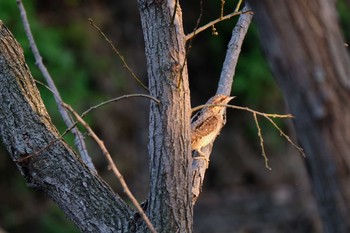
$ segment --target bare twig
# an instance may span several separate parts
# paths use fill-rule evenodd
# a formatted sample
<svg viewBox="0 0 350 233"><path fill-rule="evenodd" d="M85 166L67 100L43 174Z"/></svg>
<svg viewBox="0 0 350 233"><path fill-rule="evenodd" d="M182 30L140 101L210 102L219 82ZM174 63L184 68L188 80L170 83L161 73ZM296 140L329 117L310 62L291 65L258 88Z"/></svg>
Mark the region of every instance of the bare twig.
<svg viewBox="0 0 350 233"><path fill-rule="evenodd" d="M289 114L279 115L281 114L269 114L256 111L249 108L235 105L227 105L227 107L236 109L243 110L253 113L253 114L262 116L269 120L272 125L279 131L280 135L284 137L292 146L298 150L303 157L305 157L305 154L302 148L298 146L292 141L288 135L283 132L271 118L293 118L293 115Z"/></svg>
<svg viewBox="0 0 350 233"><path fill-rule="evenodd" d="M234 12L230 14L219 19L215 20L208 24L187 35L186 38L187 40L192 38L195 34L208 28L223 20L228 19L236 15L240 15L239 19L234 29L233 28L231 39L229 43L225 60L222 70L217 92L216 94L230 95L233 81L233 77L235 70L236 65L243 41L249 26L252 19L252 13L246 5L242 11L238 12ZM193 172L192 179L192 192L193 196L192 200L194 204L195 203L202 189L205 173L207 168L196 162L198 160L193 160L192 167ZM202 151L206 156L209 159L213 144L211 144L206 147Z"/></svg>
<svg viewBox="0 0 350 233"><path fill-rule="evenodd" d="M237 23L232 32L231 40L228 45L225 59L221 73L218 88L216 94L230 95L234 76L236 67L241 50L242 44L252 19L252 13L249 9L249 6L246 4L242 11L240 11L242 15L239 18ZM234 12L235 14L240 13L238 12Z"/></svg>
<svg viewBox="0 0 350 233"><path fill-rule="evenodd" d="M121 54L116 48L113 44L111 40L109 40L107 36L105 34L98 26L94 24L93 20L90 18L88 19L90 23L103 37L109 44L113 50L117 55L120 59L123 64L124 68L126 68L126 69L137 82L143 88L147 91L149 91L149 90L146 86L146 85L142 83L142 82L136 75L128 65L125 60L123 56Z"/></svg>
<svg viewBox="0 0 350 233"><path fill-rule="evenodd" d="M149 95L141 94L128 94L130 95L126 95L108 100L96 105L91 107L80 115L81 118L83 118L89 113L93 110L103 106L107 104L121 100L126 98L137 97L141 97L148 98L154 101L160 105L160 101L153 97ZM51 146L56 142L63 139L65 135L69 132L74 128L75 128L78 123L78 121L74 121L71 126L66 129L59 137L51 141L49 144L42 148L30 154L26 155L22 157L16 161L14 162L22 162L34 156L38 155L42 152L49 148ZM44 86L49 90L52 91L48 86L39 81L35 80L38 83ZM66 103L62 102L62 104L68 105Z"/></svg>
<svg viewBox="0 0 350 233"><path fill-rule="evenodd" d="M125 95L111 99L108 100L100 103L91 107L82 113L80 116L83 118L91 111L98 108L113 102L115 102L123 99L135 97L141 97L150 99L154 101L158 104L160 104L160 101L154 97L146 94L128 94L126 95ZM54 91L48 86L46 85L42 82L38 80L36 80L34 81L43 86L47 89L54 95L55 95ZM63 136L68 132L72 130L76 125L77 122L74 122L74 124L72 126L65 130L65 131L62 136Z"/></svg>
<svg viewBox="0 0 350 233"><path fill-rule="evenodd" d="M245 14L252 14L252 10L251 12L250 10L246 11L243 10L238 12L233 12L229 14L217 19L212 21L205 25L201 27L200 27L195 31L186 35L185 38L186 41L190 39L197 34L207 29L220 22L231 18L238 15Z"/></svg>
<svg viewBox="0 0 350 233"><path fill-rule="evenodd" d="M188 57L190 53L190 51L192 47L193 40L196 34L196 32L199 26L203 13L203 0L200 0L200 13L197 19L193 34L194 35L190 38L186 47L186 55L180 70L180 74L177 86L179 88L181 84L182 81L184 68L186 67Z"/></svg>
<svg viewBox="0 0 350 233"><path fill-rule="evenodd" d="M88 132L89 134L99 146L107 160L109 164L109 167L113 172L119 181L122 187L124 192L129 198L145 222L149 229L152 233L156 233L156 231L149 219L140 205L130 190L125 181L122 175L119 170L116 166L110 154L105 146L103 141L99 138L91 128L82 118L79 114L72 109L72 107L64 103L61 104L72 113L79 123L83 125Z"/></svg>
<svg viewBox="0 0 350 233"><path fill-rule="evenodd" d="M283 132L271 118L264 115L263 115L266 119L270 121L270 122L279 132L281 136L282 136L291 144L300 152L303 157L307 157L306 156L303 149L295 144L290 138L290 137Z"/></svg>
<svg viewBox="0 0 350 233"><path fill-rule="evenodd" d="M127 94L129 95L125 95L108 100L100 103L91 107L85 111L79 116L82 118L83 118L89 113L93 110L113 102L116 102L123 99L128 98L137 97L141 97L150 99L154 101L158 104L160 104L160 101L154 97L144 94ZM77 123L79 122L75 121L72 126L71 126L65 130L65 131L61 136L60 138L62 138L77 125Z"/></svg>
<svg viewBox="0 0 350 233"><path fill-rule="evenodd" d="M192 113L197 111L205 107L212 106L222 106L231 108L241 110L247 111L252 113L256 113L257 114L265 117L276 118L292 118L294 117L290 114L270 114L257 111L251 109L247 107L244 107L236 105L222 105L208 104L205 104L192 108Z"/></svg>
<svg viewBox="0 0 350 233"><path fill-rule="evenodd" d="M253 114L256 125L258 129L258 135L260 140L260 144L262 151L262 157L263 155L265 161L265 165L267 169L271 170L271 169L268 164L268 160L265 152L264 145L264 141L261 133L261 129L258 121L257 116L258 115L262 116L269 120L272 125L279 131L280 135L284 137L289 143L301 153L301 155L305 157L305 155L302 148L298 146L291 140L289 136L282 131L272 119L273 118L292 118L294 117L290 114L270 114L257 111L251 109L247 107L245 107L234 105L223 105L207 104L203 104L205 105L200 105L192 109L192 114L197 111L205 107L212 106L224 106L226 107L249 112Z"/></svg>
<svg viewBox="0 0 350 233"><path fill-rule="evenodd" d="M239 0L239 2L237 4L234 12L238 12L240 7L243 0Z"/></svg>
<svg viewBox="0 0 350 233"><path fill-rule="evenodd" d="M31 158L40 154L46 150L50 147L54 145L54 143L55 143L60 140L62 139L62 137L58 137L60 138L57 138L48 143L45 147L41 148L30 154L26 154L19 158L19 159L13 161L16 162L20 163L25 161Z"/></svg>
<svg viewBox="0 0 350 233"><path fill-rule="evenodd" d="M52 94L58 98L60 98L56 96L56 94L49 86L42 82L38 80L34 79L35 82L41 85L51 92Z"/></svg>
<svg viewBox="0 0 350 233"><path fill-rule="evenodd" d="M247 111L253 113L266 117L271 118L293 118L293 115L289 114L270 114L257 111L251 109L247 107L245 107L234 105L227 105L227 107L236 109L241 110Z"/></svg>
<svg viewBox="0 0 350 233"><path fill-rule="evenodd" d="M23 25L28 39L30 44L31 49L36 61L36 64L40 70L44 77L50 89L54 94L54 98L56 102L59 111L63 120L68 127L72 125L73 123L69 116L67 112L62 106L62 99L56 87L52 78L47 69L43 63L42 58L40 54L32 34L28 20L25 9L21 0L17 0L17 4L20 12ZM75 141L74 139L75 144L79 151L82 159L85 163L92 171L96 172L96 170L87 151L85 143L82 135L77 128L72 128L72 132L75 136Z"/></svg>
<svg viewBox="0 0 350 233"><path fill-rule="evenodd" d="M158 104L160 104L160 101L154 97L149 95L143 94L127 94L129 95L125 95L115 98L102 102L101 103L91 107L87 110L82 113L81 115L82 119L86 115L91 111L95 109L103 106L107 104L121 100L127 98L135 97L139 97L148 98L154 101Z"/></svg>
<svg viewBox="0 0 350 233"><path fill-rule="evenodd" d="M222 19L224 15L224 10L225 0L221 0L221 3L220 8L221 6L220 13L220 19Z"/></svg>
<svg viewBox="0 0 350 233"><path fill-rule="evenodd" d="M258 131L258 136L260 140L260 145L262 153L262 155L264 159L265 163L265 167L269 170L272 170L270 166L268 164L268 158L267 158L264 146L264 140L262 135L260 126L257 118L257 114L255 113L253 113L255 123L257 127Z"/></svg>

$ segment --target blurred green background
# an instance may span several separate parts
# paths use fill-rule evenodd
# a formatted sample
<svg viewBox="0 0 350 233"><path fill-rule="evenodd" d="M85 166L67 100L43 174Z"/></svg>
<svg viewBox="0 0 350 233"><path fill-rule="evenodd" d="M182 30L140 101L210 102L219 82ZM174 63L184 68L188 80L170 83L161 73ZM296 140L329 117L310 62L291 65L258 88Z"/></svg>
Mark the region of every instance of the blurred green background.
<svg viewBox="0 0 350 233"><path fill-rule="evenodd" d="M261 125L272 172L266 169L261 154L257 130L252 116L245 112L228 110L228 124L222 132L215 145L203 192L195 209L195 232L293 232L319 232L319 225L302 158L279 134L269 123L261 119ZM43 59L64 100L80 112L104 100L130 93L144 93L143 89L134 81L105 41L88 22L89 17L109 36L135 73L147 84L147 78L142 33L136 1L58 0L44 1L35 0L24 2L32 30ZM115 103L97 110L88 116L88 121L105 142L118 166L138 199L142 201L146 198L148 189L147 151L148 101L143 99L133 99ZM0 227L9 232L78 232L74 225L68 220L53 202L34 190L27 188L15 165L0 146ZM256 27L252 25L245 40L235 76L232 95L237 96L232 103L268 113L288 113L281 95L260 49ZM215 25L219 36L212 35L210 29L198 35L193 41L188 60L192 101L193 107L207 101L215 92L226 50L236 18ZM35 64L19 15L15 0L0 0L0 18L23 47L27 62L35 79L44 82L43 78ZM89 150L100 175L118 192L123 196L117 181L107 169L106 163L99 150L91 140L87 139ZM200 12L200 1L182 2L185 32L192 32ZM66 129L58 113L51 92L41 85L37 85L53 121L61 133ZM220 13L220 1L203 2L202 25L218 17ZM350 35L349 1L338 1L341 23L348 42ZM291 121L276 121L284 131L294 137ZM233 12L236 0L226 4L225 13ZM72 135L64 138L72 145Z"/></svg>

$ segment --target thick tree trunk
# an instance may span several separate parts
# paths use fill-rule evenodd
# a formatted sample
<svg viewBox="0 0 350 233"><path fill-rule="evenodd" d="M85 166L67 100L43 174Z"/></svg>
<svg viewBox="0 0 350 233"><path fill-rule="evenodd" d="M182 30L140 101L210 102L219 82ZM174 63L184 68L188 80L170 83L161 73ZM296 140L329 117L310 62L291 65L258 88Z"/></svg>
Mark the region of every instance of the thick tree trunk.
<svg viewBox="0 0 350 233"><path fill-rule="evenodd" d="M145 43L145 50L147 62L150 94L160 100L160 105L151 103L149 133L149 151L151 183L147 211L158 232L192 232L193 216L191 185L191 162L192 164L190 137L190 117L191 113L188 80L187 67L184 62L186 54L181 9L175 0L158 1L148 0L138 0Z"/></svg>
<svg viewBox="0 0 350 233"><path fill-rule="evenodd" d="M350 107L349 103L350 95L350 60L344 44L338 24L335 6L335 1L315 0L280 1L266 0L251 1L253 9L256 13L255 19L259 29L262 44L275 76L283 91L290 110L295 117L294 123L299 141L306 154L306 163L311 179L321 219L323 223L324 232L350 232L349 203L350 199L349 184L350 154Z"/></svg>
<svg viewBox="0 0 350 233"><path fill-rule="evenodd" d="M54 200L65 213L77 226L83 232L131 232L135 230L137 222L132 217L134 213L111 189L108 185L86 167L62 139L56 129L52 124L49 116L43 104L39 93L35 85L34 81L24 60L23 51L10 33L0 20L0 136L3 143L13 160L26 180L29 186L39 190Z"/></svg>

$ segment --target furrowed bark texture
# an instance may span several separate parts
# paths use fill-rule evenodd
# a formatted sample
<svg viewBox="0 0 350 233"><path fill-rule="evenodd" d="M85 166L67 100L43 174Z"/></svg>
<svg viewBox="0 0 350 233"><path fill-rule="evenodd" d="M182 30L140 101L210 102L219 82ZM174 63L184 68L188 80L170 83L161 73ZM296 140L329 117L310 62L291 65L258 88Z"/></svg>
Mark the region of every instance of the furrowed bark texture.
<svg viewBox="0 0 350 233"><path fill-rule="evenodd" d="M287 1L263 0L259 1L251 1L253 9L256 13L256 22L258 26L263 46L277 80L283 91L287 102L293 115L295 116L294 123L299 141L306 154L306 163L311 179L321 219L323 224L324 232L350 232L349 204L350 196L349 188L350 150L350 61L348 52L343 41L337 20L335 1L315 0L303 1L305 0Z"/></svg>
<svg viewBox="0 0 350 233"><path fill-rule="evenodd" d="M133 213L127 205L112 191L108 185L90 171L66 144L63 140L56 140L60 135L52 124L33 79L25 62L22 49L0 20L0 134L1 140L29 186L39 190L53 199L82 232L132 232L136 225L133 220Z"/></svg>
<svg viewBox="0 0 350 233"><path fill-rule="evenodd" d="M162 1L144 0L138 0L145 43L145 51L147 60L150 94L162 102L158 105L151 102L150 111L149 140L150 174L150 192L147 211L158 232L192 232L192 225L191 182L191 166L190 119L191 110L190 105L187 68L184 62L185 58L185 45L180 6L176 5L176 14L174 20L172 20L175 9L175 0Z"/></svg>

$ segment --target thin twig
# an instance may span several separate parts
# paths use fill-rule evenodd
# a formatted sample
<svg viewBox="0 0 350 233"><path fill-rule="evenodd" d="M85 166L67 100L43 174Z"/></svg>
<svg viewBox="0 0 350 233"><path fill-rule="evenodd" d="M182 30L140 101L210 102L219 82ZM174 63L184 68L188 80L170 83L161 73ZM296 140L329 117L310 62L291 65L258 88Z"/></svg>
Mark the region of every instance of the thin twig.
<svg viewBox="0 0 350 233"><path fill-rule="evenodd" d="M73 123L68 114L66 110L62 107L61 103L63 102L58 90L57 89L52 78L42 60L42 58L36 44L32 33L30 27L28 19L26 13L26 11L21 0L17 0L17 4L20 12L21 17L25 32L29 41L30 46L33 54L35 58L36 64L43 75L48 85L50 90L54 93L54 98L56 102L58 109L63 120L68 127L73 124ZM75 141L74 139L75 144L78 149L82 159L85 163L92 171L97 172L88 153L86 147L84 140L82 135L77 128L72 128L72 132L75 136Z"/></svg>
<svg viewBox="0 0 350 233"><path fill-rule="evenodd" d="M253 113L254 118L256 126L257 126L258 132L258 136L260 140L260 145L262 153L262 155L264 159L265 163L265 167L269 170L272 170L270 166L268 164L268 158L267 158L264 146L264 140L262 135L260 126L257 118L257 114L255 113Z"/></svg>
<svg viewBox="0 0 350 233"><path fill-rule="evenodd" d="M224 10L225 0L221 0L221 3L220 8L221 6L220 13L220 19L222 19L224 15Z"/></svg>
<svg viewBox="0 0 350 233"><path fill-rule="evenodd" d="M82 113L80 116L83 118L91 111L98 108L108 104L114 102L127 98L137 97L141 97L150 99L154 101L158 104L160 104L160 101L154 97L150 95L144 94L128 94L126 95L125 95L104 101L98 104L91 107ZM46 85L42 82L38 80L36 80L34 81L43 86L47 89L54 95L56 94L51 90L49 86ZM72 126L65 131L69 131L75 126L77 122L75 122L74 126Z"/></svg>
<svg viewBox="0 0 350 233"><path fill-rule="evenodd" d="M239 2L237 4L234 12L238 12L242 2L242 0L239 0Z"/></svg>
<svg viewBox="0 0 350 233"><path fill-rule="evenodd" d="M267 120L269 120L272 125L279 131L281 136L282 136L300 152L303 157L307 157L306 156L303 149L295 144L290 138L289 136L284 133L270 117L264 116Z"/></svg>
<svg viewBox="0 0 350 233"><path fill-rule="evenodd" d="M41 85L51 92L52 94L58 98L60 98L56 96L56 94L49 86L42 82L38 80L34 79L35 82Z"/></svg>
<svg viewBox="0 0 350 233"><path fill-rule="evenodd" d="M152 233L156 233L156 231L149 219L140 205L130 190L123 177L119 170L116 166L110 154L105 146L103 141L99 138L91 128L82 118L79 114L72 109L72 107L64 103L63 102L63 107L64 107L72 113L80 124L83 125L93 139L99 146L107 160L109 164L109 168L112 169L113 172L119 181L122 187L124 192L129 198L139 213L142 218L145 222L149 229Z"/></svg>
<svg viewBox="0 0 350 233"><path fill-rule="evenodd" d="M252 113L256 113L257 114L265 117L278 118L293 118L293 115L289 114L271 114L265 113L250 109L251 108L245 107L234 105L227 105L227 107L236 109L241 110L247 111Z"/></svg>
<svg viewBox="0 0 350 233"><path fill-rule="evenodd" d="M80 116L82 118L83 118L93 110L94 110L103 106L109 104L113 102L116 102L123 99L135 97L141 97L150 99L154 101L158 104L160 104L160 101L152 96L143 94L128 94L130 95L125 95L114 98L100 103L91 107L83 112ZM59 139L61 139L79 123L76 120L70 127L65 130ZM65 102L64 104L66 104Z"/></svg>
<svg viewBox="0 0 350 233"><path fill-rule="evenodd" d="M262 116L264 117L271 122L272 125L279 131L280 135L284 137L290 144L300 152L303 157L306 157L304 152L302 148L298 146L292 141L288 135L283 132L271 118L293 118L294 116L290 114L286 114L282 115L278 114L269 114L256 111L248 108L249 107L244 107L233 105L228 105L227 107L248 111L254 113L252 114L257 114Z"/></svg>
<svg viewBox="0 0 350 233"><path fill-rule="evenodd" d="M229 14L217 19L212 21L205 25L201 27L200 27L195 31L186 35L185 38L186 41L190 39L197 34L211 27L211 26L216 24L220 22L231 18L238 15L245 14L250 14L253 12L251 11L241 11L237 12L233 12Z"/></svg>
<svg viewBox="0 0 350 233"><path fill-rule="evenodd" d="M113 50L117 55L120 59L123 64L124 68L126 68L126 69L137 82L143 88L147 91L149 91L149 90L146 85L142 83L142 82L136 75L128 65L125 60L123 56L121 54L116 48L113 44L114 43L110 40L108 38L105 34L98 26L94 24L93 20L90 18L88 19L92 27L93 26L98 31L109 44Z"/></svg>
<svg viewBox="0 0 350 233"><path fill-rule="evenodd" d="M49 147L53 146L56 142L62 139L62 137L59 137L51 141L44 147L37 150L30 154L27 154L15 160L13 161L15 162L19 162L17 163L23 162L33 157L33 156L37 156L38 155L49 148Z"/></svg>
<svg viewBox="0 0 350 233"><path fill-rule="evenodd" d="M160 101L154 97L149 95L143 94L127 94L129 95L125 95L108 100L100 103L91 107L85 111L79 116L82 118L84 118L87 114L91 112L91 111L108 104L114 102L127 98L137 97L141 97L150 99L154 101L158 104L160 104ZM78 122L76 120L70 127L66 129L59 139L61 139L70 131L76 126ZM65 102L64 104L66 104Z"/></svg>
<svg viewBox="0 0 350 233"><path fill-rule="evenodd" d="M271 169L268 165L267 161L268 161L263 145L263 138L261 133L261 129L258 122L257 118L257 114L264 117L279 131L280 135L284 137L290 144L300 152L303 157L305 157L305 155L303 149L295 144L286 133L283 132L271 118L293 118L293 115L289 114L271 114L265 113L250 109L251 108L234 105L222 105L208 104L204 104L198 106L194 108L192 108L192 114L197 111L203 108L213 106L221 106L249 112L253 114L256 125L258 129L258 135L260 139L260 143L262 150L262 156L264 157L265 161L265 165L267 169L271 170Z"/></svg>
<svg viewBox="0 0 350 233"><path fill-rule="evenodd" d="M186 47L186 53L185 58L181 67L180 72L179 80L177 86L179 88L181 84L183 77L183 73L184 69L186 66L188 57L190 53L190 51L192 47L193 40L195 36L201 20L203 13L203 0L200 0L200 13L197 19L195 27L193 32L193 36L190 39Z"/></svg>
<svg viewBox="0 0 350 233"><path fill-rule="evenodd" d="M137 97L141 97L150 99L154 101L158 104L160 104L160 101L154 97L144 94L127 94L129 95L125 95L108 100L100 103L91 107L85 111L79 116L82 118L84 118L87 114L91 112L91 111L108 104L114 102L127 98ZM68 128L67 128L61 136L60 138L62 138L77 125L78 122L76 121Z"/></svg>
<svg viewBox="0 0 350 233"><path fill-rule="evenodd" d="M143 94L127 94L129 95L125 95L115 98L102 102L101 103L91 107L87 110L82 113L81 116L83 119L87 113L88 114L91 111L95 109L103 106L107 104L121 100L127 98L135 97L139 97L148 98L154 101L158 104L160 104L160 101L154 97L149 95Z"/></svg>
<svg viewBox="0 0 350 233"><path fill-rule="evenodd" d="M197 111L205 107L216 106L220 106L227 107L235 109L242 110L257 114L265 117L276 118L292 118L294 117L290 114L271 114L265 113L250 109L251 108L245 107L244 107L236 105L222 105L208 104L204 104L196 107L192 108L192 113Z"/></svg>
<svg viewBox="0 0 350 233"><path fill-rule="evenodd" d="M91 107L80 115L81 118L83 118L89 113L93 110L103 106L107 104L121 100L126 98L135 97L141 97L148 98L154 101L158 104L160 104L160 101L153 97L149 95L141 94L128 94L130 95L126 95L108 100L96 105ZM71 126L66 129L59 137L53 140L46 146L38 150L19 159L15 161L18 162L22 162L34 156L38 155L42 152L49 148L51 146L56 142L63 139L65 135L78 125L78 121L74 121ZM35 80L35 81L44 86L49 90L52 91L48 86L39 81ZM62 102L62 104L68 105L66 103Z"/></svg>

